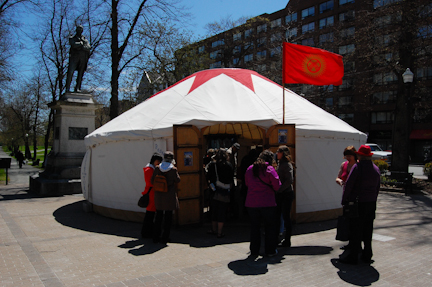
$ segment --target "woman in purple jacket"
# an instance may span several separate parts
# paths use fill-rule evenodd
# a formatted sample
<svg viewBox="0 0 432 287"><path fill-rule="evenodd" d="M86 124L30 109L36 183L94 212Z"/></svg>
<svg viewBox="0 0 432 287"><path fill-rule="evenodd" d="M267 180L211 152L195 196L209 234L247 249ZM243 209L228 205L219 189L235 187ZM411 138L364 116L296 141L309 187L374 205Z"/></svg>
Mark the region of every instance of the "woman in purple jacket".
<svg viewBox="0 0 432 287"><path fill-rule="evenodd" d="M275 191L279 190L281 184L277 173L272 165L274 156L271 151L266 150L261 153L256 161L247 170L245 174L245 183L248 188L245 205L247 207L251 222L251 237L250 248L251 256L258 256L261 244L261 234L260 230L261 222L263 220L265 229L265 254L268 256L273 256L277 254L278 229L277 210L275 195Z"/></svg>

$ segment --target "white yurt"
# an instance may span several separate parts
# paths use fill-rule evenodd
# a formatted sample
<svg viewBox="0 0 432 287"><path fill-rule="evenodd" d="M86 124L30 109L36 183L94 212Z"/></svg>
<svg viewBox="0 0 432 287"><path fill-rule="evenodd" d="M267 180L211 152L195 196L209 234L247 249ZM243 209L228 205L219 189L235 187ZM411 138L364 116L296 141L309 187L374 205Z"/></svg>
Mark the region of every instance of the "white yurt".
<svg viewBox="0 0 432 287"><path fill-rule="evenodd" d="M212 139L219 137L234 138L241 144L239 160L247 153L248 147L261 145L265 148L276 149L279 144L287 144L294 155L296 166L296 177L295 181L296 199L294 209L296 222L323 220L333 218L340 214L342 189L334 182L344 155L343 149L351 144L357 148L366 142L366 135L288 89L284 93L281 86L253 71L241 69L211 69L195 73L122 114L85 137L87 151L81 167L82 190L87 201L91 203L95 212L114 218L136 221L142 220L144 210L136 205L145 187L143 168L149 161L154 152L174 151L177 164L182 180L178 189L180 208L177 213L177 224L195 223L202 220L203 208L203 190L205 186L202 168L202 158ZM285 110L282 104L285 96ZM283 124L283 109L285 119Z"/></svg>

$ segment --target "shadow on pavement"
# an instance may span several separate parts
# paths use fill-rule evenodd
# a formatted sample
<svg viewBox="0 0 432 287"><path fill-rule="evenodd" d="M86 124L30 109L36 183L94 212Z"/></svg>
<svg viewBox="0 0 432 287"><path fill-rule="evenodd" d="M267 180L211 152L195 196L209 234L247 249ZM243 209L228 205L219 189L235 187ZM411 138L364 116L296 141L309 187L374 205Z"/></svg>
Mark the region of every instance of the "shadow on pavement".
<svg viewBox="0 0 432 287"><path fill-rule="evenodd" d="M344 281L351 284L358 286L371 286L373 283L378 281L380 277L379 273L374 267L367 264L351 265L344 264L339 262L338 259L331 259L331 263L340 270L337 273L340 278Z"/></svg>
<svg viewBox="0 0 432 287"><path fill-rule="evenodd" d="M83 201L79 201L74 203L66 205L56 210L53 214L57 222L63 225L85 231L138 239L133 241L128 241L118 247L123 248L130 248L130 253L134 255L143 255L156 252L160 246L154 245L151 241L143 240L139 240L141 229L141 223L123 221L105 217L94 213L86 213L83 209ZM239 221L227 222L224 229L226 236L223 238L216 238L216 236L207 234L206 230L209 229L209 224L190 226L173 227L171 231L171 243L184 244L197 248L203 248L227 244L249 242L249 238L250 228L247 220ZM294 229L294 235L310 233L335 228L336 224L335 219L330 221L301 224L297 224ZM287 253L287 255L314 255L327 254L332 251L330 247L318 246L305 246L303 247L293 247ZM140 245L144 245L139 248L134 248Z"/></svg>
<svg viewBox="0 0 432 287"><path fill-rule="evenodd" d="M138 256L152 254L168 246L165 244L154 244L151 239L137 239L139 240L134 240L128 241L123 244L118 246L118 247L127 249L131 249L127 252L135 256Z"/></svg>
<svg viewBox="0 0 432 287"><path fill-rule="evenodd" d="M285 252L285 255L323 255L330 254L330 252L334 250L333 249L332 247L322 246L296 246L288 248Z"/></svg>
<svg viewBox="0 0 432 287"><path fill-rule="evenodd" d="M228 268L233 271L236 275L245 276L262 275L268 273L268 264L278 264L282 263L283 258L283 254L280 253L273 257L254 257L250 256L245 259L233 261L228 264Z"/></svg>

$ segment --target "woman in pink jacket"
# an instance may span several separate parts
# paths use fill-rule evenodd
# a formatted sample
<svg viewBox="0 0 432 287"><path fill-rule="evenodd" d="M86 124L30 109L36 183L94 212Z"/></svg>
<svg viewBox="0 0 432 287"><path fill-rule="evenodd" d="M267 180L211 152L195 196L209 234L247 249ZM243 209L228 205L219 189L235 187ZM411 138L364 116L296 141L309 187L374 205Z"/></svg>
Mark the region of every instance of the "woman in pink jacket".
<svg viewBox="0 0 432 287"><path fill-rule="evenodd" d="M266 150L261 153L256 161L247 170L245 174L245 182L248 188L245 205L247 207L251 222L251 237L250 248L251 256L255 257L259 255L261 240L261 235L260 226L263 221L265 229L265 254L268 256L273 256L277 254L278 232L277 206L275 196L275 191L279 190L281 183L278 174L272 166L274 155L271 151Z"/></svg>

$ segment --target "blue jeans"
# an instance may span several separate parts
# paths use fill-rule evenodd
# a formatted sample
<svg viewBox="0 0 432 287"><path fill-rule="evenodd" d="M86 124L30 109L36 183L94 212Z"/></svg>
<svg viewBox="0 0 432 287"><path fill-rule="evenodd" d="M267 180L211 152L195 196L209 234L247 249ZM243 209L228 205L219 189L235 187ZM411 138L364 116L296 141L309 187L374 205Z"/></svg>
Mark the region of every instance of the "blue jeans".
<svg viewBox="0 0 432 287"><path fill-rule="evenodd" d="M261 242L261 231L260 229L262 221L264 223L265 233L265 254L274 254L276 250L278 238L278 230L277 207L259 207L257 208L248 208L248 212L250 217L251 222L250 245L250 250L252 255L258 255L260 250Z"/></svg>

